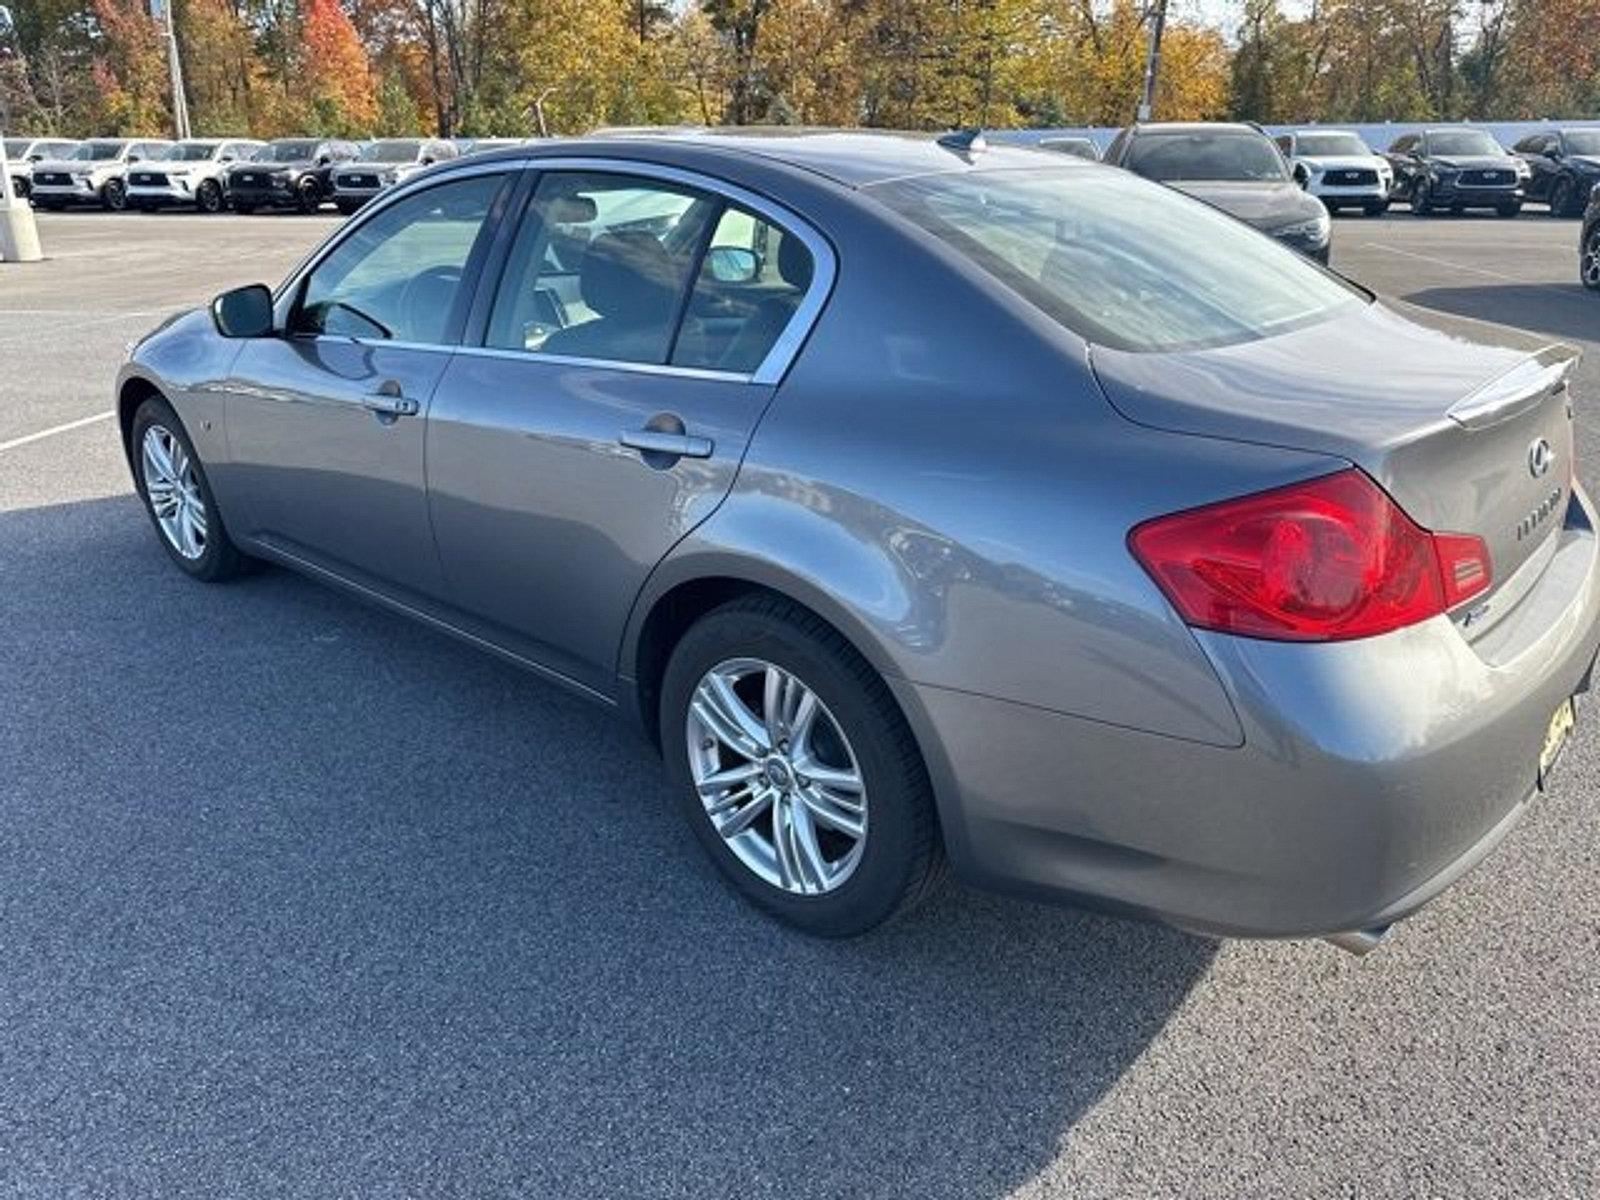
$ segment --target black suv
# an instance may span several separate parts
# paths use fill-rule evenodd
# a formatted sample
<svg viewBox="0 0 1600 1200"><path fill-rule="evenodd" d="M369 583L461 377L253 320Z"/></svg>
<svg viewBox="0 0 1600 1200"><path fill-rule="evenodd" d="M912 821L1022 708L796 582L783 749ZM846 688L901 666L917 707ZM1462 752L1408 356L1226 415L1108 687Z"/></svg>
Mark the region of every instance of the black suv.
<svg viewBox="0 0 1600 1200"><path fill-rule="evenodd" d="M1394 169L1393 199L1406 199L1414 215L1423 216L1442 208L1457 213L1469 208L1490 208L1503 217L1514 217L1520 212L1529 168L1521 159L1509 153L1487 131L1457 127L1432 129L1400 136L1384 154Z"/></svg>
<svg viewBox="0 0 1600 1200"><path fill-rule="evenodd" d="M355 143L344 140L289 138L272 141L250 159L231 168L228 173L226 190L235 211L248 214L264 207L291 207L305 213L317 212L332 193L330 177L335 167L355 157L359 148Z"/></svg>
<svg viewBox="0 0 1600 1200"><path fill-rule="evenodd" d="M1516 144L1514 151L1527 165L1531 172L1525 188L1527 199L1548 203L1552 216L1580 216L1596 183L1600 181L1600 128L1546 130L1529 135Z"/></svg>
<svg viewBox="0 0 1600 1200"><path fill-rule="evenodd" d="M1296 184L1277 145L1257 126L1246 124L1205 123L1138 124L1120 131L1102 160L1167 185L1208 203L1324 264L1329 258L1331 225L1326 207Z"/></svg>

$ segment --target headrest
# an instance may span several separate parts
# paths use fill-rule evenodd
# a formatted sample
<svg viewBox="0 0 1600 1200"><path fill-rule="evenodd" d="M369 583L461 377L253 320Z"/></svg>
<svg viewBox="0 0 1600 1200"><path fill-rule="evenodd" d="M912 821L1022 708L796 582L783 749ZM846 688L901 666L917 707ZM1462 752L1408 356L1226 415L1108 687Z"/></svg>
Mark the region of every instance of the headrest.
<svg viewBox="0 0 1600 1200"><path fill-rule="evenodd" d="M603 233L590 242L581 265L580 288L585 305L603 316L636 323L669 317L679 289L679 273L668 251L654 235L644 230L620 230Z"/></svg>
<svg viewBox="0 0 1600 1200"><path fill-rule="evenodd" d="M781 279L802 292L810 286L813 272L813 262L811 254L803 242L795 235L784 233L779 243L778 268Z"/></svg>

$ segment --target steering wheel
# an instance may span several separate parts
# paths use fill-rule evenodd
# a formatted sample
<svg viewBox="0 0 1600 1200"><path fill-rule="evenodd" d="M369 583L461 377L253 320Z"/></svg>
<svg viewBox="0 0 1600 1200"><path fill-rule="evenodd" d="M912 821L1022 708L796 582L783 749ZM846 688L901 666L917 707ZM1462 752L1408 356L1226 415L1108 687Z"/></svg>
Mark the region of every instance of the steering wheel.
<svg viewBox="0 0 1600 1200"><path fill-rule="evenodd" d="M409 341L439 341L463 276L462 268L451 265L442 265L426 269L407 281L399 298L398 309Z"/></svg>

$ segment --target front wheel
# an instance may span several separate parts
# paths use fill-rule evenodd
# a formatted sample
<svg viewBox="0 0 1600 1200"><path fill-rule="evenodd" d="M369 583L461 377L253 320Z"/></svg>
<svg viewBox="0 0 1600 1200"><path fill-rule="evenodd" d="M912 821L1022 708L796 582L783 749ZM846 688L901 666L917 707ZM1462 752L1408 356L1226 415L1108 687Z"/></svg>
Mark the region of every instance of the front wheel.
<svg viewBox="0 0 1600 1200"><path fill-rule="evenodd" d="M322 190L315 178L308 177L301 180L295 191L297 210L303 214L314 214L320 209L323 199Z"/></svg>
<svg viewBox="0 0 1600 1200"><path fill-rule="evenodd" d="M126 187L122 180L114 178L107 181L102 187L100 197L103 207L109 211L123 211L127 206L127 200Z"/></svg>
<svg viewBox="0 0 1600 1200"><path fill-rule="evenodd" d="M1580 279L1588 289L1600 291L1600 221L1586 232L1582 245L1580 259Z"/></svg>
<svg viewBox="0 0 1600 1200"><path fill-rule="evenodd" d="M201 182L196 191L196 205L199 212L207 214L215 214L222 211L225 203L221 187L216 181L207 179Z"/></svg>
<svg viewBox="0 0 1600 1200"><path fill-rule="evenodd" d="M1557 180L1552 189L1549 202L1549 212L1552 217L1565 217L1577 215L1572 181L1566 177Z"/></svg>
<svg viewBox="0 0 1600 1200"><path fill-rule="evenodd" d="M773 596L732 602L701 619L682 637L668 664L661 691L660 730L668 768L695 835L727 880L760 909L811 934L836 937L864 933L915 904L937 879L940 860L930 783L912 735L884 682L839 635L814 615Z"/></svg>
<svg viewBox="0 0 1600 1200"><path fill-rule="evenodd" d="M168 554L179 567L192 577L208 582L219 582L241 574L250 562L233 543L224 526L199 457L175 412L165 400L154 396L139 406L133 421L130 444L138 492Z"/></svg>
<svg viewBox="0 0 1600 1200"><path fill-rule="evenodd" d="M1410 206L1412 214L1420 217L1429 215L1432 211L1431 188L1426 179L1419 181L1415 184L1410 197Z"/></svg>

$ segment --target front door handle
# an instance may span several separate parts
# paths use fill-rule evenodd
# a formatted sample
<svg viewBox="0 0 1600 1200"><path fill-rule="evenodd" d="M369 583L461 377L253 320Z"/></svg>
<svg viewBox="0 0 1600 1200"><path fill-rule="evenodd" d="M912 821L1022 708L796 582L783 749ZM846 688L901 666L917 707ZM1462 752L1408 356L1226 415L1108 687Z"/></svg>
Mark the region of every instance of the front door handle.
<svg viewBox="0 0 1600 1200"><path fill-rule="evenodd" d="M621 445L644 453L681 458L709 458L715 449L712 439L668 431L646 428L625 433L618 439Z"/></svg>
<svg viewBox="0 0 1600 1200"><path fill-rule="evenodd" d="M399 384L393 380L388 380L378 386L374 392L363 398L364 407L381 416L395 417L416 415L421 409L418 401L405 397Z"/></svg>

